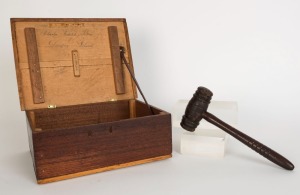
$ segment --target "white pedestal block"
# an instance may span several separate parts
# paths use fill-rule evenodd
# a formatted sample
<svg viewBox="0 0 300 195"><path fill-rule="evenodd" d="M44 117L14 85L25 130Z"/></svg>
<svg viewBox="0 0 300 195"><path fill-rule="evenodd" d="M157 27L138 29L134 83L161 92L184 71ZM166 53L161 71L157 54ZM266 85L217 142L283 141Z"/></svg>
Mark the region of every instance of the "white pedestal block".
<svg viewBox="0 0 300 195"><path fill-rule="evenodd" d="M181 154L194 155L209 157L220 158L224 157L228 136L223 130L221 130L203 119L200 123L195 132L189 132L183 129L181 136L180 145L180 150ZM237 102L227 101L212 101L208 107L208 111L218 117L225 122L235 127L237 126L238 119L237 115L238 113L238 109ZM182 129L180 125L181 120L188 102L188 100L181 100L176 103L172 116L173 121L173 126L178 128L179 127Z"/></svg>

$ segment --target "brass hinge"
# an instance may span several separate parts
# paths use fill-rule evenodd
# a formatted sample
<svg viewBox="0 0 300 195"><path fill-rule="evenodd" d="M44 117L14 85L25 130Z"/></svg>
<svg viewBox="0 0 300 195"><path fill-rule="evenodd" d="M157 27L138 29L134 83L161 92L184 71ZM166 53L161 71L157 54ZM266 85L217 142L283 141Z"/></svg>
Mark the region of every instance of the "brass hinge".
<svg viewBox="0 0 300 195"><path fill-rule="evenodd" d="M55 109L56 107L56 105L48 105L48 109Z"/></svg>

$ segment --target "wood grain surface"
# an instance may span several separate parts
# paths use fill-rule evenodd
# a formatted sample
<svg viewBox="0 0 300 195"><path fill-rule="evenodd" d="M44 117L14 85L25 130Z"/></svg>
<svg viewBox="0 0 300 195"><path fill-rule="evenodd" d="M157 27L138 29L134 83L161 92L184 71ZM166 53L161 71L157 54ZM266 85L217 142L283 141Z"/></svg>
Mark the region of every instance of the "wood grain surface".
<svg viewBox="0 0 300 195"><path fill-rule="evenodd" d="M27 52L28 64L29 68L31 85L33 98L33 102L36 104L43 103L45 102L44 98L43 85L41 75L40 65L39 60L39 56L37 44L35 28L25 28L24 31L25 35Z"/></svg>
<svg viewBox="0 0 300 195"><path fill-rule="evenodd" d="M38 183L46 183L93 173L160 160L172 157L171 115L160 109L151 106L154 114L149 114L149 108L143 103L137 100L136 87L127 69L122 70L122 64L118 62L119 46L125 47L126 53L125 57L129 64L129 69L133 72L132 59L126 19L70 19L66 18L48 19L32 18L28 19L18 18L11 20L11 26L17 78L21 109L26 111L29 142L34 167ZM34 88L36 84L40 84L39 88Z"/></svg>
<svg viewBox="0 0 300 195"><path fill-rule="evenodd" d="M37 179L39 180L102 168L161 156L170 155L172 152L171 123L171 115L163 111L154 108L156 115L149 115L143 116L148 107L140 102L136 102L136 118L130 118L129 107L129 101L123 101L122 103L118 102L114 102L109 105L89 105L101 113L104 106L117 108L112 112L114 121L108 122L107 114L102 116L105 121L94 124L88 124L82 125L86 122L91 122L86 118L84 110L77 116L71 112L72 109L74 113L78 111L76 107L67 108L64 112L62 107L58 116L53 119L49 120L55 114L56 110L48 110L54 113L49 113L38 111L35 112L36 127L38 131L30 129L32 150ZM72 121L80 118L80 115L86 119L78 124L72 122L68 124L68 120ZM120 108L126 106L127 114L122 109L121 113L117 113ZM39 115L44 115L41 119ZM63 123L67 123L66 127ZM92 118L94 116L88 115Z"/></svg>
<svg viewBox="0 0 300 195"><path fill-rule="evenodd" d="M120 51L120 45L118 35L118 28L115 26L110 26L109 25L108 30L110 45L111 57L113 70L114 76L115 85L115 89L117 94L124 94L125 92L124 80L123 75L123 67L121 62Z"/></svg>
<svg viewBox="0 0 300 195"><path fill-rule="evenodd" d="M119 44L127 49L126 55L132 68L132 60L126 21L123 19L115 19L111 20L107 19L101 20L76 19L72 20L68 19L12 19L11 21L14 49L17 76L19 88L20 101L22 110L28 110L46 108L50 105L56 105L57 107L84 104L103 102L114 100L127 100L136 98L136 88L127 70L123 72L124 87L125 91L121 94L116 94L114 77L111 56L108 27L113 26L117 27L118 33ZM30 74L29 61L24 30L26 28L34 28L36 33L37 47L39 57L40 71L45 102L37 104L34 102L33 91L30 78ZM75 49L78 53L78 63L80 72L74 72L74 67L72 53Z"/></svg>
<svg viewBox="0 0 300 195"><path fill-rule="evenodd" d="M90 170L76 173L60 176L44 179L37 180L38 184L44 184L52 182L60 181L62 180L69 179L77 177L85 176L86 175L98 173L106 171L113 170L126 167L143 164L160 160L164 160L172 157L172 155L170 154L168 155L160 156L147 159L140 160L126 163L114 165L106 167Z"/></svg>

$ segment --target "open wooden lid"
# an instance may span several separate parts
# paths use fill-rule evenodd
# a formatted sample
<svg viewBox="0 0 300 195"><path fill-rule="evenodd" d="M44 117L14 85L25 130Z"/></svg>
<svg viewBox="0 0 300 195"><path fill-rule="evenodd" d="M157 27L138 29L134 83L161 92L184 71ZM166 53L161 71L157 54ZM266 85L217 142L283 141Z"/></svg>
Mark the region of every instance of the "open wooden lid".
<svg viewBox="0 0 300 195"><path fill-rule="evenodd" d="M121 63L119 46L123 46L126 51L126 58L133 70L131 53L126 21L125 19L27 19L20 18L16 19L11 19L11 24L18 86L21 108L23 110L29 110L53 107L94 103L119 100L134 99L137 97L135 86L126 67Z"/></svg>

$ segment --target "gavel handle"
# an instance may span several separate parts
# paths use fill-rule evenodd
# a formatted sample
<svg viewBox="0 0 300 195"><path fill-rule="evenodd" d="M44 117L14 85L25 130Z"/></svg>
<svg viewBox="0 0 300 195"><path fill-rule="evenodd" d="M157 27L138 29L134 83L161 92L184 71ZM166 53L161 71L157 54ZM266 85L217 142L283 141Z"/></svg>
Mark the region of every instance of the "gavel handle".
<svg viewBox="0 0 300 195"><path fill-rule="evenodd" d="M294 169L294 165L288 160L284 157L273 150L254 139L234 128L222 121L212 114L208 112L204 112L202 116L207 121L213 124L223 130L243 143L255 151L274 163L288 170L292 170Z"/></svg>

